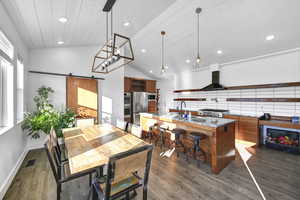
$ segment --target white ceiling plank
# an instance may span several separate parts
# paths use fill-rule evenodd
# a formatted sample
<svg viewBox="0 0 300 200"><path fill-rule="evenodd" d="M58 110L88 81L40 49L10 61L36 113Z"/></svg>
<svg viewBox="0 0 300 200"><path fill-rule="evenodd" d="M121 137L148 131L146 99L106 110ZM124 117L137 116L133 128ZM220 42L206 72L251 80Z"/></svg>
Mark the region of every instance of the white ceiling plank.
<svg viewBox="0 0 300 200"><path fill-rule="evenodd" d="M44 31L42 29L41 24L42 26L41 15L39 15L37 5L37 0L33 0L34 16L35 14L37 24L38 26L38 30L40 35L41 41L41 45L42 47L46 47L46 39L44 33Z"/></svg>
<svg viewBox="0 0 300 200"><path fill-rule="evenodd" d="M196 51L196 19L195 10L197 6L204 9L200 16L200 55L202 59L202 67L215 63L224 63L228 62L298 47L300 46L300 13L298 9L300 5L299 0L273 0L152 0L118 0L114 7L114 31L131 37L134 48L135 58L133 65L147 72L152 70L154 75L159 75L161 58L161 40L160 31L164 29L167 33L166 44L166 60L171 72L180 72L187 69L191 70L192 64L185 63L186 58L194 62ZM32 0L1 0L16 24L21 24L17 28L30 48L37 48L57 46L56 42L61 39L65 42L64 46L91 45L102 45L105 39L105 15L102 10L106 0L36 0L36 10ZM66 16L69 21L64 24L58 23L58 17ZM265 41L265 37L270 34L274 34L276 38L272 41ZM122 26L126 20L132 24L128 27ZM220 49L224 51L221 56L215 52ZM142 48L147 49L147 53L140 53Z"/></svg>
<svg viewBox="0 0 300 200"><path fill-rule="evenodd" d="M33 0L25 0L27 1L21 0L15 0L19 8L20 12L21 12L26 25L31 33L32 37L32 40L34 44L32 47L28 47L31 48L43 47L42 46L42 40L39 27L35 13L34 4ZM27 33L20 33L23 34L29 34Z"/></svg>
<svg viewBox="0 0 300 200"><path fill-rule="evenodd" d="M34 45L31 32L29 30L23 18L22 13L23 12L20 12L19 8L15 0L4 0L2 1L8 13L12 19L12 20L21 36L27 46L32 46ZM26 34L21 34L23 33L28 33Z"/></svg>

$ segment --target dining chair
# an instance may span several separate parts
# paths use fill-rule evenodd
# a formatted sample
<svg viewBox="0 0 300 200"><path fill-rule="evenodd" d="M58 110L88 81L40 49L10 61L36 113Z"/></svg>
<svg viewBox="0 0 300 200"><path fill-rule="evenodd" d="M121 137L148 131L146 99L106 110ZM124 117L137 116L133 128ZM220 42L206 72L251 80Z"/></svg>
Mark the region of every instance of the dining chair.
<svg viewBox="0 0 300 200"><path fill-rule="evenodd" d="M95 125L95 119L93 118L82 118L84 119L79 118L77 119L76 119L75 123L76 127L80 127L82 128Z"/></svg>
<svg viewBox="0 0 300 200"><path fill-rule="evenodd" d="M116 127L122 130L127 131L127 128L128 122L126 122L123 120L117 119L116 122Z"/></svg>
<svg viewBox="0 0 300 200"><path fill-rule="evenodd" d="M137 195L136 189L143 186L143 200L147 200L148 183L153 147L152 145L145 145L125 152L120 153L109 158L108 166L106 172L106 177L102 180L95 178L92 185L91 189L88 198L89 200L92 193L92 200L112 200L123 197L122 198L127 200L133 198Z"/></svg>
<svg viewBox="0 0 300 200"><path fill-rule="evenodd" d="M59 160L60 164L61 162L65 162L68 161L67 155L64 144L59 144L58 140L57 135L54 128L52 127L50 131L50 141L55 149L55 151Z"/></svg>
<svg viewBox="0 0 300 200"><path fill-rule="evenodd" d="M91 187L92 179L92 175L95 171L95 169L83 171L79 173L73 174L71 175L69 166L68 162L60 163L54 148L53 143L49 140L44 144L45 148L50 165L53 174L56 182L57 184L57 200L60 200L61 187L63 183L76 179L83 176L89 175L89 184Z"/></svg>
<svg viewBox="0 0 300 200"><path fill-rule="evenodd" d="M132 124L131 127L130 133L135 136L139 138L142 138L142 127L138 125Z"/></svg>

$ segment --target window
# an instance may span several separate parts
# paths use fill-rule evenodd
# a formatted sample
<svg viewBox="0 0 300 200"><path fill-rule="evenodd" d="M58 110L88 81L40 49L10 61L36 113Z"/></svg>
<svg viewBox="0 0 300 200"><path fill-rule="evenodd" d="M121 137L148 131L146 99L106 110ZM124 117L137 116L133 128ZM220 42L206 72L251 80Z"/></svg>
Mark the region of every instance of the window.
<svg viewBox="0 0 300 200"><path fill-rule="evenodd" d="M5 35L1 30L0 33L0 51L1 49L4 53L5 54L12 60L13 60L14 54L14 48L10 41L9 41Z"/></svg>
<svg viewBox="0 0 300 200"><path fill-rule="evenodd" d="M13 70L13 66L7 61L1 57L0 58L0 108L0 127L6 127L11 126L13 125L14 117L14 112L13 86L14 81Z"/></svg>
<svg viewBox="0 0 300 200"><path fill-rule="evenodd" d="M19 60L17 60L17 120L18 122L22 120L23 120L24 112L24 93L24 67L23 63Z"/></svg>
<svg viewBox="0 0 300 200"><path fill-rule="evenodd" d="M0 127L9 127L13 125L14 123L14 69L12 63L14 55L14 48L10 41L7 38L4 33L0 31Z"/></svg>

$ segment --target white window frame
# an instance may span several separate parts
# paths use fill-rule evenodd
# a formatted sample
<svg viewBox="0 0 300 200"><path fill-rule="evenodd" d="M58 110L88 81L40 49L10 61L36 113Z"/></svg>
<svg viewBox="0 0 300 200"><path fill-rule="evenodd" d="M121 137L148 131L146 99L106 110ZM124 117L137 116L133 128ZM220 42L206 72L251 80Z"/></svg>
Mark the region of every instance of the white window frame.
<svg viewBox="0 0 300 200"><path fill-rule="evenodd" d="M14 123L14 72L14 68L12 64L8 61L1 57L0 56L1 74L1 89L0 87L1 93L1 109L0 107L1 112L0 125L2 128L5 127L12 127Z"/></svg>
<svg viewBox="0 0 300 200"><path fill-rule="evenodd" d="M1 82L0 89L0 135L4 133L15 125L15 103L14 98L15 92L15 77L14 79L15 73L15 68L16 64L14 59L15 53L14 47L6 35L0 30L0 84Z"/></svg>
<svg viewBox="0 0 300 200"><path fill-rule="evenodd" d="M18 58L17 63L17 71L16 69L17 77L17 88L16 86L17 99L16 104L17 102L16 112L17 110L16 115L17 123L21 122L23 120L24 116L24 65L20 58L19 60Z"/></svg>
<svg viewBox="0 0 300 200"><path fill-rule="evenodd" d="M13 60L14 58L14 47L6 35L0 30L0 49L4 54L8 56L10 60Z"/></svg>

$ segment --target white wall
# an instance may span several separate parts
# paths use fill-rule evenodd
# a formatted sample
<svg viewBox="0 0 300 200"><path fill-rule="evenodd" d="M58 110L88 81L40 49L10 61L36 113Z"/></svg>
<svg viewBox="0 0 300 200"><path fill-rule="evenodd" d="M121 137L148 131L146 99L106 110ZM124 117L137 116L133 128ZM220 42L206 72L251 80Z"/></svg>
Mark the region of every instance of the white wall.
<svg viewBox="0 0 300 200"><path fill-rule="evenodd" d="M125 68L124 72L126 77L132 77L136 78L151 79L149 80L153 79L153 78L147 75L136 68L130 65L129 65Z"/></svg>
<svg viewBox="0 0 300 200"><path fill-rule="evenodd" d="M268 57L251 61L238 63L236 64L226 65L220 69L220 80L221 84L228 87L229 86L243 85L260 84L276 83L287 82L300 81L300 51L290 53ZM186 71L179 74L177 79L176 86L177 89L182 89L201 88L211 83L211 72L212 71L208 70L196 72Z"/></svg>
<svg viewBox="0 0 300 200"><path fill-rule="evenodd" d="M120 119L124 119L124 68L121 68L113 72L109 75L111 76L106 76L106 80L105 81L101 81L100 94L100 100L101 102L100 109L103 113L102 119L104 116L108 114L112 117L112 123L115 124L117 118Z"/></svg>
<svg viewBox="0 0 300 200"><path fill-rule="evenodd" d="M104 96L111 99L112 103L111 112L113 119L118 118L123 118L124 110L124 68L119 69L107 75L95 74L91 74L91 68L93 56L97 51L99 47L97 46L85 46L81 47L66 47L58 48L36 49L30 51L30 56L29 70L59 73L72 73L76 75L103 77L106 80L98 80L99 96L100 103L99 108L100 113L102 109L102 97ZM32 111L34 108L32 97L36 95L36 90L43 85L54 89L55 93L50 97L51 101L55 106L56 108L61 109L65 107L66 103L66 78L64 77L45 75L35 74L29 73L29 95L28 106ZM42 137L41 142L31 141L29 144L35 143L34 146L41 144L44 139ZM102 118L101 113L98 117ZM110 106L106 104L105 107Z"/></svg>
<svg viewBox="0 0 300 200"><path fill-rule="evenodd" d="M23 159L26 154L26 135L22 131L20 125L16 125L6 132L0 135L0 195L0 199L2 199L21 163L22 163ZM18 54L23 60L26 68L27 65L27 60L28 56L27 53L27 49L25 45L22 41L11 20L0 2L0 28L6 35L15 47L16 55ZM16 103L16 93L14 94L15 100ZM26 83L26 77L25 79L25 85ZM14 113L14 114L16 118L16 113ZM15 57L14 64L16 61ZM16 109L16 104L15 105L15 111Z"/></svg>
<svg viewBox="0 0 300 200"><path fill-rule="evenodd" d="M29 70L48 72L61 73L72 73L76 75L91 76L92 74L90 68L92 61L93 56L97 50L98 47L94 46L87 47L58 48L36 49L30 51L29 58ZM32 97L36 95L36 90L43 85L53 88L56 91L52 99L52 103L57 107L60 108L66 104L66 77L53 76L28 73L29 87L29 97ZM34 105L32 99L33 98L29 98L28 106L29 110L32 110Z"/></svg>
<svg viewBox="0 0 300 200"><path fill-rule="evenodd" d="M165 80L161 80L157 81L157 88L160 89L160 96L158 108L159 108L159 112L160 114L164 114L168 112L169 108L172 108L173 106L173 92L175 89L176 77L167 77L169 78Z"/></svg>
<svg viewBox="0 0 300 200"><path fill-rule="evenodd" d="M233 113L259 116L264 112L268 112L274 115L292 116L295 115L300 116L300 103L271 103L227 102L225 98L246 98L263 97L267 98L278 97L283 97L300 98L300 87L290 87L288 88L264 89L245 90L225 91L197 92L174 94L167 93L173 97L192 97L207 98L207 101L203 102L187 102L188 109L195 110L203 108L209 108L228 109ZM291 52L262 58L234 64L224 65L220 70L220 83L226 87L231 86L245 85L262 84L288 82L296 82L300 81L300 51L291 51ZM187 71L182 72L176 76L175 87L177 89L184 89L201 88L211 83L211 70L207 68L207 70L195 72ZM169 108L178 106L178 102L173 102L168 104L172 104ZM210 99L214 98L217 97L219 101L218 104ZM162 90L161 94L165 94Z"/></svg>

